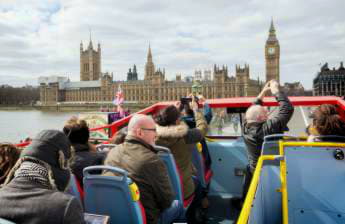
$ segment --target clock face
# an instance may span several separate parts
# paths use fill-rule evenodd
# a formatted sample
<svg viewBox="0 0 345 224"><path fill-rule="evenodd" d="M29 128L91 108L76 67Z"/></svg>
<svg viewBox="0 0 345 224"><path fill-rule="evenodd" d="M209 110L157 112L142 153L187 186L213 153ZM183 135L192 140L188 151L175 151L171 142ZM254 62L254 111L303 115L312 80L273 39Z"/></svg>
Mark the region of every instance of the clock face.
<svg viewBox="0 0 345 224"><path fill-rule="evenodd" d="M274 54L275 52L275 48L271 47L269 48L268 49L268 53L270 54Z"/></svg>

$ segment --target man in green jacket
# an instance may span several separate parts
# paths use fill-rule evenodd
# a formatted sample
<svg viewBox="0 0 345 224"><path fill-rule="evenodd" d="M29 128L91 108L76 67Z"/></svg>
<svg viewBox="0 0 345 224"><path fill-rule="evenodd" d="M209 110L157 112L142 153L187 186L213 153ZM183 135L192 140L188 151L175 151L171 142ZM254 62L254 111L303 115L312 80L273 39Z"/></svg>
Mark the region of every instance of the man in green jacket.
<svg viewBox="0 0 345 224"><path fill-rule="evenodd" d="M157 154L158 151L153 147L156 135L156 128L153 119L148 116L139 114L132 117L128 125L128 134L123 144L118 145L118 146L110 151L105 161L105 165L107 165L119 167L128 171L130 178L138 185L141 197L141 201L145 209L147 219L147 223L158 223L159 218L162 223L170 223L175 219L181 218L183 211L183 205L174 199L174 194L165 164L160 159Z"/></svg>

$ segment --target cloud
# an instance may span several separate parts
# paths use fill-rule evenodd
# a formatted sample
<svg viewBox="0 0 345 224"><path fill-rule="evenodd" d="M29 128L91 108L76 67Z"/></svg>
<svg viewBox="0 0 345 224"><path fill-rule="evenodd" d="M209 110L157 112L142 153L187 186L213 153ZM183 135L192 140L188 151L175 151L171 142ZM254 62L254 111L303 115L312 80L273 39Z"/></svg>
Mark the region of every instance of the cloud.
<svg viewBox="0 0 345 224"><path fill-rule="evenodd" d="M79 45L82 40L85 48L89 43L89 28L91 28L94 47L99 41L102 46L102 71L114 72L115 80L125 80L128 69L136 63L141 79L144 75L144 67L146 60L148 46L150 42L156 67L164 67L168 78L173 79L178 72L190 76L195 69L212 69L214 64L227 64L231 75L235 74L235 64L250 64L251 77L264 79L265 75L264 49L271 18L273 16L281 49L281 82L301 81L306 88L312 88L312 80L319 69L319 63L329 62L330 67L338 67L340 61L344 61L345 43L345 17L342 12L345 5L344 0L335 0L328 2L321 0L309 1L285 0L269 1L252 0L237 2L223 0L211 1L155 1L151 0L119 1L100 0L96 1L70 0L31 0L23 1L3 0L0 6L0 43L2 47L0 57L0 85L5 83L14 85L37 84L37 77L44 75L67 75L73 80L79 80Z"/></svg>

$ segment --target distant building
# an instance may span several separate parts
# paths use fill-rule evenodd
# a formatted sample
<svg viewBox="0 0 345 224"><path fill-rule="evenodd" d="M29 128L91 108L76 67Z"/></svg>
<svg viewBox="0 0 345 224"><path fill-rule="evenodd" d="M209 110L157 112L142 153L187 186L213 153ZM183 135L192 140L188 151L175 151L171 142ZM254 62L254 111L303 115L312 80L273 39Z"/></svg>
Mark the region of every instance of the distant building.
<svg viewBox="0 0 345 224"><path fill-rule="evenodd" d="M326 63L322 66L320 71L314 79L313 82L313 95L316 96L326 96L330 95L335 96L345 96L345 69L343 65L343 62L341 62L339 68L335 70L334 66L332 70L328 68L328 63Z"/></svg>
<svg viewBox="0 0 345 224"><path fill-rule="evenodd" d="M90 40L88 48L84 51L82 41L80 44L80 81L91 81L98 80L100 79L101 71L101 47L99 43L98 42L98 47L97 51L93 49L93 46L92 41L90 36Z"/></svg>
<svg viewBox="0 0 345 224"><path fill-rule="evenodd" d="M204 70L204 80L207 81L211 81L212 78L211 73L212 75L211 70L207 69L209 70Z"/></svg>
<svg viewBox="0 0 345 224"><path fill-rule="evenodd" d="M101 47L99 43L97 51L93 49L91 37L87 50L83 50L83 43L80 44L80 82L71 82L69 79L61 77L42 77L39 79L40 89L40 97L42 105L70 104L87 102L92 103L110 103L114 100L115 94L119 86L121 86L126 102L144 103L149 104L161 101L170 101L177 100L186 95L192 92L193 80L195 78L200 79L201 93L207 98L223 98L234 97L255 96L261 91L262 83L258 80L250 79L250 69L248 63L243 66L235 65L235 76L230 76L227 65L219 66L215 64L213 70L208 69L204 70L204 79L200 70L194 74L194 76L187 77L187 80L183 80L180 74L176 75L176 80L172 81L166 80L166 76L165 69L156 68L154 64L150 45L148 49L147 60L145 65L144 76L144 80L139 80L135 64L127 73L127 81L113 81L113 73L101 73ZM280 49L272 20L265 48L266 74L266 80L275 79L279 80L279 65Z"/></svg>
<svg viewBox="0 0 345 224"><path fill-rule="evenodd" d="M127 81L136 81L138 80L138 76L136 68L136 65L133 66L133 70L132 72L130 67L128 74L127 72Z"/></svg>
<svg viewBox="0 0 345 224"><path fill-rule="evenodd" d="M283 89L288 96L305 96L306 94L304 88L300 82L296 82L292 83L284 83Z"/></svg>
<svg viewBox="0 0 345 224"><path fill-rule="evenodd" d="M193 78L194 80L205 81L211 81L212 77L211 78L212 73L210 69L205 69L202 73L202 70L195 70L194 73L194 78Z"/></svg>

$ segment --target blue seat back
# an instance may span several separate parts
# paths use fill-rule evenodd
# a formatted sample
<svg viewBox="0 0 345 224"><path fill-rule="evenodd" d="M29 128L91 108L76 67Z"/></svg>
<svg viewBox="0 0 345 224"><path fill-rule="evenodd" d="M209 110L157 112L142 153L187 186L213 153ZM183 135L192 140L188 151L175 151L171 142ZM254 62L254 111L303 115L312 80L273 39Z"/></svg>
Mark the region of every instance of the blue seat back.
<svg viewBox="0 0 345 224"><path fill-rule="evenodd" d="M119 223L133 223L137 224L144 222L139 202L133 200L129 188L129 184L133 183L131 179L128 177L128 173L120 168L108 166L92 166L84 169L83 173L84 175L84 196L85 212L110 216L110 224ZM90 174L93 171L109 171L116 176L109 176Z"/></svg>
<svg viewBox="0 0 345 224"><path fill-rule="evenodd" d="M180 175L173 155L168 148L161 146L155 146L155 148L159 151L158 154L160 158L165 164L167 168L171 183L173 188L176 193L176 195L175 199L181 201L183 204L183 192L181 187L182 185Z"/></svg>
<svg viewBox="0 0 345 224"><path fill-rule="evenodd" d="M75 196L81 204L82 206L83 204L83 203L80 193L78 189L77 182L76 178L74 174L71 174L70 183L70 185L66 192L68 194Z"/></svg>
<svg viewBox="0 0 345 224"><path fill-rule="evenodd" d="M287 173L286 175L288 203L288 213L289 223L310 223L317 224L326 223L330 224L335 223L345 223L345 201L342 196L345 188L345 180L344 176L345 166L345 160L338 160L333 156L337 148L345 153L345 148L309 146L289 146L284 148Z"/></svg>
<svg viewBox="0 0 345 224"><path fill-rule="evenodd" d="M208 195L211 196L220 196L224 198L235 197L242 197L242 188L243 176L237 175L235 171L238 169L245 170L248 163L245 144L244 143L243 138L239 138L236 140L221 140L211 141L207 142L210 155L212 159L211 167L213 174Z"/></svg>

